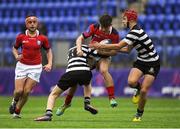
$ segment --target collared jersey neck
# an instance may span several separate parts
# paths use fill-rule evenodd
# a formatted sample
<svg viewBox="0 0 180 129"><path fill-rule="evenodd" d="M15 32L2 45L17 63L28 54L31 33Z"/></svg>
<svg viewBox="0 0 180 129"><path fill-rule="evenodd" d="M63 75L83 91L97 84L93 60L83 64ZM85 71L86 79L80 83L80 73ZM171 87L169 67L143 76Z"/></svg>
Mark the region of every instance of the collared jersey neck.
<svg viewBox="0 0 180 129"><path fill-rule="evenodd" d="M25 33L27 36L34 37L39 35L39 31L37 29L36 32L35 36L31 36L29 33L29 30L26 30Z"/></svg>

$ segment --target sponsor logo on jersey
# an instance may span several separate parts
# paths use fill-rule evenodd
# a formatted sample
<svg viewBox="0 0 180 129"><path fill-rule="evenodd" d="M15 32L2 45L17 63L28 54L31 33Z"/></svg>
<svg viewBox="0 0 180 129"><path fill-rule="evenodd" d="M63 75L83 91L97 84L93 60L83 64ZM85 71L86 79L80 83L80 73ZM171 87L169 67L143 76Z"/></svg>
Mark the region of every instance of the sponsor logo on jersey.
<svg viewBox="0 0 180 129"><path fill-rule="evenodd" d="M23 40L22 42L23 44L28 43L30 42L27 40Z"/></svg>
<svg viewBox="0 0 180 129"><path fill-rule="evenodd" d="M37 43L37 45L41 45L41 41L38 40Z"/></svg>

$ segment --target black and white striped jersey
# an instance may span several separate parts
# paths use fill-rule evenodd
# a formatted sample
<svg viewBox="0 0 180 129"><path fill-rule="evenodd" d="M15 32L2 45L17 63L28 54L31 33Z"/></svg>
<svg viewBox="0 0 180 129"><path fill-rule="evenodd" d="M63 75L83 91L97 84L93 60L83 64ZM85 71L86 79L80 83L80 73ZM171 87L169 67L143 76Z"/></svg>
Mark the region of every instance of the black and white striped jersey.
<svg viewBox="0 0 180 129"><path fill-rule="evenodd" d="M66 71L66 72L79 70L83 70L90 71L90 67L88 63L87 62L88 57L90 56L97 57L98 55L96 50L93 50L86 45L82 45L83 56L77 56L76 51L77 53L76 48L77 48L76 46L69 49L68 56L68 65Z"/></svg>
<svg viewBox="0 0 180 129"><path fill-rule="evenodd" d="M135 25L130 31L127 35L123 40L127 43L129 44L127 45L133 45L133 47L137 50L138 54L137 59L141 61L148 62L157 61L159 59L159 55L157 53L156 49L155 49L151 39L148 36L144 31L145 30L141 29L138 25Z"/></svg>

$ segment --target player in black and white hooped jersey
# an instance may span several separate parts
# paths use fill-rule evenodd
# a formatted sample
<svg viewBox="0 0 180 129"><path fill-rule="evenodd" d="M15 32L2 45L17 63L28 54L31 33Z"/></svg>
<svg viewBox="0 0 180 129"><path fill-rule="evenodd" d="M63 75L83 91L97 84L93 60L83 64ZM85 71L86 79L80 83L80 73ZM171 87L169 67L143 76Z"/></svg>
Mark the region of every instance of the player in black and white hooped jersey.
<svg viewBox="0 0 180 129"><path fill-rule="evenodd" d="M95 57L98 57L97 51L95 50L90 49L87 45L82 45L82 51L84 52L82 56L77 56L76 52L77 53L76 47L77 48L76 46L71 48L70 50L69 48L68 57L68 65L66 71L67 72L81 70L90 71L90 67L88 63L87 62L88 58L86 58L91 56Z"/></svg>
<svg viewBox="0 0 180 129"><path fill-rule="evenodd" d="M125 42L129 45L131 45L137 50L138 54L137 59L144 62L150 62L157 61L159 60L159 56L156 51L156 49L155 49L151 39L149 37L144 31L145 30L141 29L138 25L135 25L130 31L127 35L123 40Z"/></svg>
<svg viewBox="0 0 180 129"><path fill-rule="evenodd" d="M86 45L82 45L83 56L78 56L77 53L77 47L70 48L68 54L68 63L66 71L61 77L60 79L50 94L48 98L47 104L46 111L45 115L41 116L36 118L35 121L51 121L52 119L52 112L54 105L55 101L59 95L60 95L66 90L70 88L71 89L75 90L77 89L73 87L77 87L77 85L84 85L84 97L85 95L84 102L84 109L88 111L93 114L97 114L98 112L95 108L90 105L91 90L91 86L90 81L91 83L92 74L90 66L88 60L88 58L99 57L99 54L103 55L107 55L107 53L106 52L94 50L90 48ZM61 110L57 110L56 115L60 116L61 115L65 112ZM64 110L68 107L71 105L66 105L66 107Z"/></svg>
<svg viewBox="0 0 180 129"><path fill-rule="evenodd" d="M158 73L159 73L160 67L159 55L157 53L152 41L149 37L144 31L144 30L140 28L137 24L137 12L133 10L126 10L124 13L123 17L122 22L124 26L130 29L129 33L126 36L126 37L117 44L93 44L89 46L98 49L104 49L117 50L120 52L128 52L128 53L133 49L131 48L135 48L138 54L137 56L137 60L134 62L133 67L130 72L128 78L128 83L130 87L135 88L137 89L135 95L134 95L132 100L134 103L138 103L137 113L136 114L133 120L134 121L141 121L142 116L143 114L146 101L147 97L147 93L150 87L154 81ZM141 84L140 85L139 79L143 76L144 78Z"/></svg>

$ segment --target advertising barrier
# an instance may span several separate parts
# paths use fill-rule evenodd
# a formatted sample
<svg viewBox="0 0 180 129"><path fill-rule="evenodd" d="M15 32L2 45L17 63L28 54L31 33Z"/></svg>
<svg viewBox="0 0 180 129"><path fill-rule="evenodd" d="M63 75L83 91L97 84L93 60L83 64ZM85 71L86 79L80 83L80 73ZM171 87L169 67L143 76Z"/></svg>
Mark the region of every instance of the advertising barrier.
<svg viewBox="0 0 180 129"><path fill-rule="evenodd" d="M180 69L164 69L162 68L158 76L150 89L149 94L149 96L156 97L179 97L180 95ZM40 81L37 85L33 90L31 94L32 95L48 95L61 76L65 71L65 69L55 69L48 73L48 72L43 71L41 76ZM110 73L111 73L114 80L115 86L115 95L118 96L129 96L133 94L134 89L128 87L127 80L129 72L130 69L110 69ZM14 69L4 68L6 69L0 69L0 95L11 95L13 94L14 86ZM92 95L95 96L105 96L107 95L103 78L101 74L97 71L95 70L93 71L92 88ZM83 88L81 87L80 86L76 92L77 97L78 96L82 96L83 94Z"/></svg>

